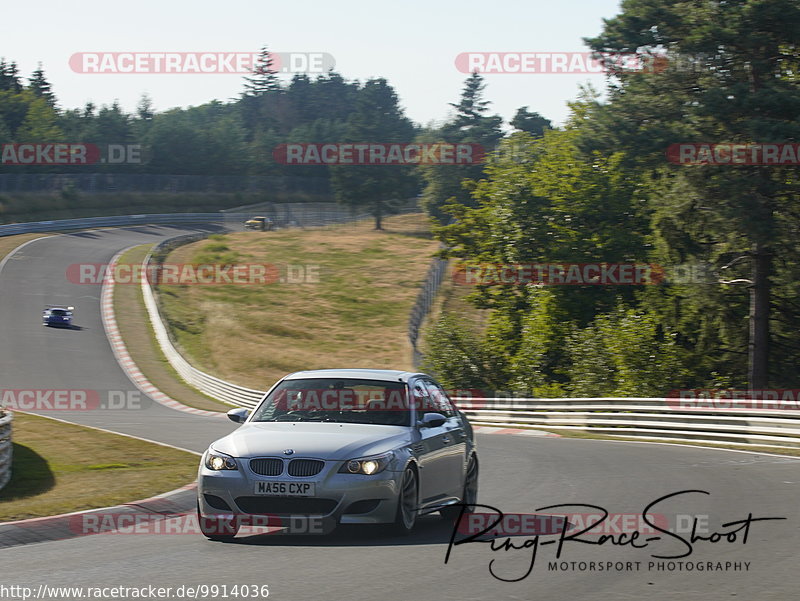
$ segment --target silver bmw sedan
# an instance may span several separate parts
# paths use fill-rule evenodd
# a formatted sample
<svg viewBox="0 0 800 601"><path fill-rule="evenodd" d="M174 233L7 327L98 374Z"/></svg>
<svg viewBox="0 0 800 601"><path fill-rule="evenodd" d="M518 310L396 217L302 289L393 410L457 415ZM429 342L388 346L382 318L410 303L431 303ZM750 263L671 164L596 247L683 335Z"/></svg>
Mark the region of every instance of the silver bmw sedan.
<svg viewBox="0 0 800 601"><path fill-rule="evenodd" d="M201 459L198 480L198 518L202 532L213 541L233 539L242 525L258 525L277 531L326 533L339 524L383 524L400 534L412 531L419 515L439 511L445 519L455 520L477 502L478 460L471 426L464 415L458 411L439 384L426 374L390 370L334 369L295 372L276 383L252 412L239 408L228 412L230 419L243 424L231 434L212 443Z"/></svg>

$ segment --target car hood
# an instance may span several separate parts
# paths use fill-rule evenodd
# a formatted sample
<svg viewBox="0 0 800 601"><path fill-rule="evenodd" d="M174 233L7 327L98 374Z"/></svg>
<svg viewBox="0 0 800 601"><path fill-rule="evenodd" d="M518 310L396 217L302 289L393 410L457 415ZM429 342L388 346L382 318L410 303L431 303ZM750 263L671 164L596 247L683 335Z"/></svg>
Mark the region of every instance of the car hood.
<svg viewBox="0 0 800 601"><path fill-rule="evenodd" d="M382 453L408 443L410 439L410 431L407 427L382 425L298 422L251 422L245 424L229 435L213 443L212 448L235 457L284 456L284 450L293 449L292 457L310 457L331 460L343 460Z"/></svg>

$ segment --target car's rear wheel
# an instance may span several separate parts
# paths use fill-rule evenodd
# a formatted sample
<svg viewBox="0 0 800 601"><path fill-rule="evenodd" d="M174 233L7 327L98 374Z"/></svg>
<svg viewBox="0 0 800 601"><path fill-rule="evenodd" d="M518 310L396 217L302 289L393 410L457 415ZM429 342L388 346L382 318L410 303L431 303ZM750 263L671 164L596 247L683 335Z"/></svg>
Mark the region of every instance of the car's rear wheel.
<svg viewBox="0 0 800 601"><path fill-rule="evenodd" d="M198 500L197 507L197 516L200 532L210 540L223 542L232 540L238 532L239 528L239 522L236 516L226 517L222 517L216 516L206 517L202 515Z"/></svg>
<svg viewBox="0 0 800 601"><path fill-rule="evenodd" d="M474 512L477 501L478 489L478 465L477 458L473 455L469 460L465 478L464 488L462 495L462 502L466 507L457 506L453 507L445 507L440 510L440 513L445 520L454 521L458 519L462 514L462 508L464 515Z"/></svg>

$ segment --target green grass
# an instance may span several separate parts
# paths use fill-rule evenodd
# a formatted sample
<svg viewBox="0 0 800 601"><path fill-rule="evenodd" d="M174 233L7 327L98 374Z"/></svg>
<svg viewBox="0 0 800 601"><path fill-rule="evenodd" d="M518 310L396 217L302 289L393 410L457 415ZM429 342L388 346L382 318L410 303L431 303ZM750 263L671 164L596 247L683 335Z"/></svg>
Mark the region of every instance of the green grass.
<svg viewBox="0 0 800 601"><path fill-rule="evenodd" d="M167 263L251 263L276 265L281 276L286 278L289 265L318 269L319 281L306 283L273 283L265 285L159 285L161 310L185 357L197 367L229 381L260 390L291 371L340 366L411 369L411 353L407 338L407 319L438 243L422 233L419 215L391 217L384 222L385 231L373 231L371 219L359 224L335 227L235 233L181 247L170 254Z"/></svg>
<svg viewBox="0 0 800 601"><path fill-rule="evenodd" d="M0 492L0 522L44 516L115 505L148 497L183 486L195 479L199 457L190 453L146 442L27 414L15 412L13 426L13 459L11 480Z"/></svg>

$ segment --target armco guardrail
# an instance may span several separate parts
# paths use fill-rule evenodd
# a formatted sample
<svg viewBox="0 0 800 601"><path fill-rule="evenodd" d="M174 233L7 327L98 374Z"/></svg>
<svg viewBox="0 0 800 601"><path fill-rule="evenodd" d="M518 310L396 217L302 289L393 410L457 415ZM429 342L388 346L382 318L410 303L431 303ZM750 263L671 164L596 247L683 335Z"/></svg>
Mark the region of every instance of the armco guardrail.
<svg viewBox="0 0 800 601"><path fill-rule="evenodd" d="M800 411L765 409L728 409L686 408L677 399L628 397L602 398L466 398L454 397L456 402L476 425L587 432L634 439L666 441L690 441L703 443L760 446L779 448L800 447ZM150 284L145 281L142 286L146 306L160 345L171 364L186 381L210 396L233 405L253 408L262 397L264 392L235 385L201 371L189 364L175 348L163 323ZM146 261L169 248L202 238L207 234L193 234L170 239L155 247ZM442 277L430 275L428 279L432 284ZM444 267L433 265L430 272L441 269L444 273ZM734 408L739 401L730 400L729 404ZM722 401L716 400L716 406L721 407Z"/></svg>
<svg viewBox="0 0 800 601"><path fill-rule="evenodd" d="M142 214L98 217L18 223L0 225L0 237L18 234L60 231L69 231L108 227L118 227L142 225L160 225L205 224L216 223L241 226L244 222L254 216L254 212L236 212L221 211L209 213ZM346 223L370 217L368 213L354 215L347 209L332 203L272 203L275 208L268 212L277 227L308 227ZM412 207L402 212L419 211Z"/></svg>
<svg viewBox="0 0 800 601"><path fill-rule="evenodd" d="M13 413L0 413L0 442L0 490L7 484L11 477L12 461L12 427Z"/></svg>
<svg viewBox="0 0 800 601"><path fill-rule="evenodd" d="M81 173L64 174L16 173L0 173L0 193L58 192L71 189L84 194L132 192L193 193L230 193L234 192L291 195L304 194L331 197L330 180L323 177L293 176L254 176L190 175L127 173Z"/></svg>
<svg viewBox="0 0 800 601"><path fill-rule="evenodd" d="M589 432L611 436L644 440L677 441L782 448L800 448L800 411L767 409L711 409L683 407L678 399L632 397L598 398L462 398L454 398L474 424L488 426ZM261 399L263 392L238 386L210 375L191 366L174 347L159 314L157 304L149 283L145 281L142 286L146 306L160 345L171 364L185 380L208 395L230 404L251 408ZM206 234L197 234L171 239L154 248L152 256L165 248L198 239ZM432 286L441 276L429 275ZM445 269L433 264L430 274L439 269ZM731 408L741 401L729 400ZM716 400L716 407L722 407L721 400Z"/></svg>
<svg viewBox="0 0 800 601"><path fill-rule="evenodd" d="M158 342L168 361L184 380L205 394L226 403L249 408L253 408L263 396L264 391L250 389L230 383L210 375L192 366L177 350L161 317L156 297L151 285L145 278L142 282L142 289L144 302ZM326 212L312 212L302 216L299 221L294 221L290 226L328 225L363 219L370 215L351 215L345 219L341 214ZM145 266L153 262L158 262L170 249L207 237L206 232L179 236L165 240L155 246L144 260ZM237 220L243 216L251 216L251 213L240 214L225 213L226 220Z"/></svg>
<svg viewBox="0 0 800 601"><path fill-rule="evenodd" d="M145 225L160 225L203 223L218 223L234 220L246 220L251 215L224 214L216 212L214 213L143 214L133 215L98 217L20 223L0 225L0 237L17 234L90 229L104 227L111 227Z"/></svg>
<svg viewBox="0 0 800 601"><path fill-rule="evenodd" d="M142 279L142 289L144 302L158 342L168 361L184 380L202 392L220 401L237 406L252 408L259 402L265 392L242 387L222 380L197 369L184 359L175 347L161 318L154 292L147 278ZM166 240L155 246L144 260L145 266L166 253L169 249L205 238L208 234L200 233L180 236Z"/></svg>
<svg viewBox="0 0 800 601"><path fill-rule="evenodd" d="M779 447L800 447L800 411L769 409L721 409L726 402L731 407L741 406L742 400L715 400L715 409L682 406L679 399L649 398L564 398L542 399L516 398L456 398L456 402L476 425L541 428L551 430L572 430L630 438L669 441L686 441Z"/></svg>

